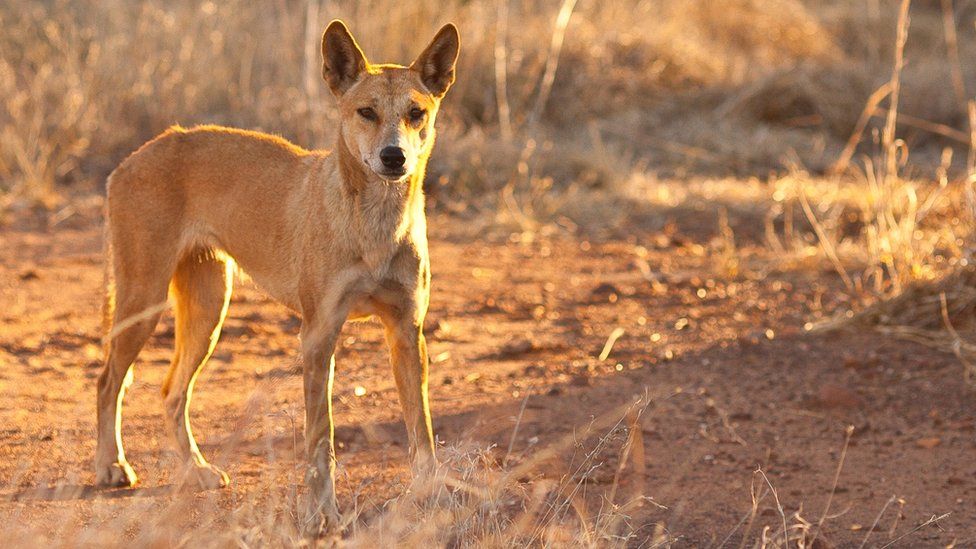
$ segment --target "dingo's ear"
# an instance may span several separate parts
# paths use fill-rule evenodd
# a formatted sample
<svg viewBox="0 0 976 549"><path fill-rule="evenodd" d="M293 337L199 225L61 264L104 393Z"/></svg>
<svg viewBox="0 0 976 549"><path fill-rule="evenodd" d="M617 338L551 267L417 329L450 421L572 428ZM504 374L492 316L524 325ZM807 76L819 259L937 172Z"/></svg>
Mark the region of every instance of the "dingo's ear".
<svg viewBox="0 0 976 549"><path fill-rule="evenodd" d="M328 26L322 37L322 46L323 64L322 71L323 77L337 97L342 95L357 81L368 65L368 61L345 25L339 20L333 20Z"/></svg>
<svg viewBox="0 0 976 549"><path fill-rule="evenodd" d="M427 47L409 67L419 72L423 83L435 96L443 96L455 80L455 65L458 55L460 43L459 34L455 25L448 23L440 29Z"/></svg>

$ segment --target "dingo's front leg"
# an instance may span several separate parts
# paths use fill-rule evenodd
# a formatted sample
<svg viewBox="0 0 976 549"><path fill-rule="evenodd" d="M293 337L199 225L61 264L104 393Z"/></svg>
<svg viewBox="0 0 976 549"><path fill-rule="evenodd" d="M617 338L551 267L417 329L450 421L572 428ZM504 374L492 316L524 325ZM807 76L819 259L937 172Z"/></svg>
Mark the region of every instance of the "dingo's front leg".
<svg viewBox="0 0 976 549"><path fill-rule="evenodd" d="M315 536L339 529L340 517L335 492L335 478L336 460L334 448L334 435L332 397L335 364L334 351L343 319L331 319L311 329L308 323L302 327L304 390L306 413L305 433L307 457L309 465L305 479L307 491L303 529L306 535Z"/></svg>
<svg viewBox="0 0 976 549"><path fill-rule="evenodd" d="M408 306L392 307L386 308L382 317L386 330L386 337L389 347L392 367L409 439L410 454L416 473L421 474L428 472L436 463L434 455L434 444L428 398L428 357L425 340L422 329L425 308L412 303Z"/></svg>

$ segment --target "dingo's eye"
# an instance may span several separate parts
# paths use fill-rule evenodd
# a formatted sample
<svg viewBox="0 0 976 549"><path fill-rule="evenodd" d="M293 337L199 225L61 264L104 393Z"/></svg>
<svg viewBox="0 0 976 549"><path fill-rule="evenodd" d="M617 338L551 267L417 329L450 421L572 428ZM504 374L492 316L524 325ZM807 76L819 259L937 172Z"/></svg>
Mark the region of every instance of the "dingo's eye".
<svg viewBox="0 0 976 549"><path fill-rule="evenodd" d="M365 119L371 121L375 121L378 117L376 111L371 108L367 107L365 108L361 108L357 110L358 114Z"/></svg>
<svg viewBox="0 0 976 549"><path fill-rule="evenodd" d="M411 121L416 122L422 120L427 111L418 108L414 108L410 110L409 115Z"/></svg>

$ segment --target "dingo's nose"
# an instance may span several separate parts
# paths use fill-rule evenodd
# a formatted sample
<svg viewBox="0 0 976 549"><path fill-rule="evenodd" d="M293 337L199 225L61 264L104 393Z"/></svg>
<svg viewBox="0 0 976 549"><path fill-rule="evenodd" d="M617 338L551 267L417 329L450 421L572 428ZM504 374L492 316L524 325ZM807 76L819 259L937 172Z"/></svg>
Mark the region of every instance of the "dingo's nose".
<svg viewBox="0 0 976 549"><path fill-rule="evenodd" d="M391 146L387 146L380 151L379 156L383 166L389 169L399 169L403 167L406 159L403 150L399 147Z"/></svg>

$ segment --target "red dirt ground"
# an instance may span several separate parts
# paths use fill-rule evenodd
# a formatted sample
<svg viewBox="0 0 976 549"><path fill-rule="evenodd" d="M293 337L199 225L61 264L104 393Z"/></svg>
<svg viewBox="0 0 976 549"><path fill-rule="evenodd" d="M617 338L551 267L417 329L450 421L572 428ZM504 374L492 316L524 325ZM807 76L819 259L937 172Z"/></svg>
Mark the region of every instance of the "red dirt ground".
<svg viewBox="0 0 976 549"><path fill-rule="evenodd" d="M461 441L505 455L523 402L526 406L512 448L516 464L641 394L653 400L640 419L645 468L624 480L666 508L644 505L632 519L636 547L661 524L679 547L718 546L731 534L729 545L737 548L751 504L750 488L761 466L788 515L802 507L802 516L815 524L824 510L849 424L855 428L822 538L839 547L858 546L888 499L896 495L866 545L879 547L907 533L894 547L976 546L976 405L955 358L912 343L887 339L873 332L817 335L804 332L804 323L845 307L831 273L768 269L727 278L694 238L674 238L661 233L582 243L573 237L489 238L444 230L456 220L438 215L430 221L434 289L427 331L432 362L431 398L436 436L448 445ZM173 345L172 319L167 315L136 365L135 382L126 399L124 434L129 459L142 478L141 488L100 497L89 488L94 444L95 380L100 367L101 234L97 219L70 222L55 230L2 229L0 243L0 532L32 528L55 538L80 526L97 529L133 507L161 510L173 497L174 456L162 423L160 388ZM204 454L231 475L232 486L215 497L225 509L254 496L274 477L291 486L300 484L302 395L297 336L300 320L244 280L237 287L220 345L196 387L192 418ZM340 504L347 508L357 496L365 521L408 482L403 430L379 325L348 325L337 358L336 400ZM591 507L613 482L621 441L612 441L584 482ZM782 521L771 496L763 500L748 538L758 540L763 524L775 530ZM604 362L597 358L615 328L624 330ZM137 519L125 523L130 537L138 533ZM932 516L950 515L908 534Z"/></svg>

